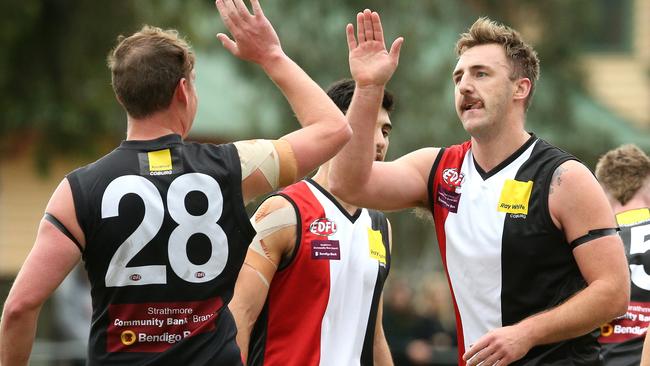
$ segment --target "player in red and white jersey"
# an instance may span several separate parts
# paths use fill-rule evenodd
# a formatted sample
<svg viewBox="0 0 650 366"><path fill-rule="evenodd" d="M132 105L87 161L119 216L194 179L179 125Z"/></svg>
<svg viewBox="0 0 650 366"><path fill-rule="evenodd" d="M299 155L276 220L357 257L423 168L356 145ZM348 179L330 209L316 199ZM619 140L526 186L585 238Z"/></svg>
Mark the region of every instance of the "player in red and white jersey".
<svg viewBox="0 0 650 366"><path fill-rule="evenodd" d="M0 330L0 363L9 366L28 364L39 312L44 301L82 258L92 286L93 311L87 361L91 365L241 365L240 353L235 341L236 326L227 307L249 243L255 233L245 212L245 205L256 197L292 183L331 158L350 137L350 129L342 113L318 85L283 52L278 37L256 0L252 0L252 15L241 0L217 0L216 5L233 39L223 34L216 35L227 50L239 58L259 64L286 96L303 128L276 140L252 140L219 145L184 142L196 114L198 99L195 88L194 55L189 46L176 32L147 26L129 37L121 37L109 57L113 89L127 116L127 138L114 150L95 162L72 172L62 181L50 199L33 248L17 277L5 303Z"/></svg>
<svg viewBox="0 0 650 366"><path fill-rule="evenodd" d="M390 230L388 221L382 213L357 207L337 199L328 191L327 179L329 164L325 162L312 179L306 179L288 187L264 201L253 216L251 222L257 231L236 284L234 297L230 305L238 327L237 339L248 365L393 365L382 327L382 289L390 268ZM376 160L383 160L388 147L391 125L389 114L393 107L393 97L387 91L376 119L373 151ZM355 88L353 80L346 79L335 83L326 91L343 112L347 111Z"/></svg>
<svg viewBox="0 0 650 366"><path fill-rule="evenodd" d="M650 266L646 267L650 261L650 198L650 158L635 145L623 145L604 154L599 160L596 167L596 175L607 194L611 207L615 214L627 256L631 275L631 294L630 303L626 314L602 325L599 340L603 347L603 356L606 366L625 366L640 365L643 350L645 361L650 364L650 349L646 349L643 345L650 319Z"/></svg>
<svg viewBox="0 0 650 366"><path fill-rule="evenodd" d="M451 77L454 83L456 113L470 137L468 142L445 149L430 147L417 150L391 162L375 162L369 152L372 141L374 121L368 117L378 109L384 85L390 78L397 62L394 50L386 51L379 15L367 10L357 15L357 33L351 23L347 28L351 72L358 85L354 97L364 102L348 112L347 117L354 131L353 138L331 162L330 189L343 200L374 209L389 210L422 207L432 211L442 258L445 264L455 306L459 349L459 365L599 365L600 347L594 334L600 324L624 313L629 299L629 275L620 238L616 235L616 225L603 190L589 170L572 156L534 136L525 129L526 114L539 73L539 61L535 52L515 30L484 18L478 19L456 44L458 60ZM376 51L371 63L366 55L370 47Z"/></svg>

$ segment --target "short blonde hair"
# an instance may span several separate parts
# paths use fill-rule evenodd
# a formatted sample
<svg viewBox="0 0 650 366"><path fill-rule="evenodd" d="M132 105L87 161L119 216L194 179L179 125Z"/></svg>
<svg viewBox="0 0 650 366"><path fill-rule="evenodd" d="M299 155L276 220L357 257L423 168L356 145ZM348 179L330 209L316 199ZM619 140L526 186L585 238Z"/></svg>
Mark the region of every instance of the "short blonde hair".
<svg viewBox="0 0 650 366"><path fill-rule="evenodd" d="M467 32L460 35L455 48L457 56L460 57L466 50L475 46L489 44L497 44L502 46L506 54L506 57L510 60L513 70L511 77L512 80L519 78L528 78L531 83L531 90L525 102L526 109L530 105L536 82L539 78L540 71L539 60L537 53L531 46L524 41L518 32L509 27L491 20L486 17L481 17L469 28Z"/></svg>
<svg viewBox="0 0 650 366"><path fill-rule="evenodd" d="M634 144L628 144L609 151L600 158L596 166L596 176L606 191L615 199L623 205L627 203L643 186L643 185L650 176L650 157Z"/></svg>

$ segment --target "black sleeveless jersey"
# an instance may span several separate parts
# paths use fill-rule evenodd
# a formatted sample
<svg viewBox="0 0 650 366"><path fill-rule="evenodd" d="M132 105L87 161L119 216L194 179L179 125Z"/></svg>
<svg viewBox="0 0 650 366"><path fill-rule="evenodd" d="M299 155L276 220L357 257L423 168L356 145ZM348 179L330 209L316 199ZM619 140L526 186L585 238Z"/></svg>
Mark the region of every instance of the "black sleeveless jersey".
<svg viewBox="0 0 650 366"><path fill-rule="evenodd" d="M190 365L241 365L240 352L235 342L236 326L227 306L233 294L234 284L255 231L250 224L243 204L240 161L234 144L214 145L183 142L179 135L169 135L150 141L125 141L116 149L94 163L76 170L67 176L71 186L77 218L86 238L86 247L83 255L92 288L93 314L88 353L89 364Z"/></svg>
<svg viewBox="0 0 650 366"><path fill-rule="evenodd" d="M599 340L603 347L603 354L606 366L635 366L640 364L641 357L645 335L650 322L650 277L649 272L646 268L650 269L650 208L641 208L622 212L616 215L617 222L621 230L620 235L625 247L630 269L631 287L631 298L626 314L601 326L601 332Z"/></svg>

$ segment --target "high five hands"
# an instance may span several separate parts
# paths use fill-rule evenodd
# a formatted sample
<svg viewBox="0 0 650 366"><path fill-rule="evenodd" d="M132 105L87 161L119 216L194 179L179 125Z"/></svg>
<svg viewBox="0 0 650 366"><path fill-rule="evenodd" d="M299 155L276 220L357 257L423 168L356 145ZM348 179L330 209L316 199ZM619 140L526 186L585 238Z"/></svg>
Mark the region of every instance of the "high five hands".
<svg viewBox="0 0 650 366"><path fill-rule="evenodd" d="M399 37L393 41L389 53L386 49L383 31L379 14L366 8L364 11L357 14L357 33L355 38L354 26L351 24L346 25L346 30L349 53L349 61L351 74L356 82L358 87L384 85L388 82L398 65L400 50L404 40L403 37Z"/></svg>

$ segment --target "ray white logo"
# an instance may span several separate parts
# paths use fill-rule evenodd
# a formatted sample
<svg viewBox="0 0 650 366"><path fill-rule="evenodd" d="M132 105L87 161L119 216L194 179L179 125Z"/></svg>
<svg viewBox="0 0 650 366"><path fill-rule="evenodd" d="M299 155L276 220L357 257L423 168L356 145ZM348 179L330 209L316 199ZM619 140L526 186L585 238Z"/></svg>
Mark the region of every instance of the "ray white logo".
<svg viewBox="0 0 650 366"><path fill-rule="evenodd" d="M333 234L337 232L337 227L335 222L326 218L320 218L315 220L310 224L309 229L313 234L324 236L328 236Z"/></svg>
<svg viewBox="0 0 650 366"><path fill-rule="evenodd" d="M443 171L442 176L444 182L457 191L459 190L464 180L464 173L459 173L457 168L448 168Z"/></svg>

